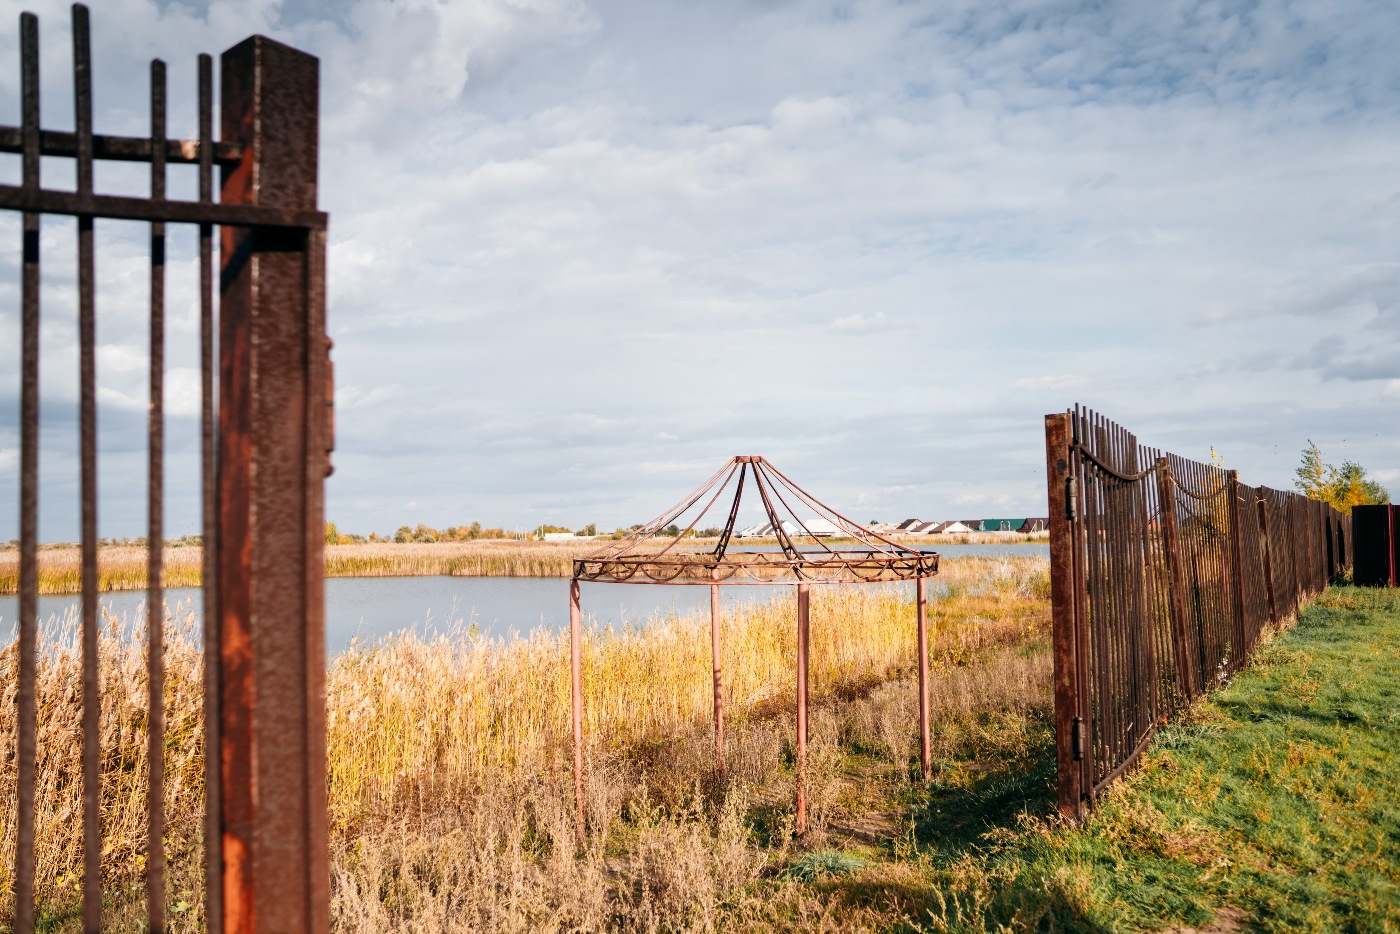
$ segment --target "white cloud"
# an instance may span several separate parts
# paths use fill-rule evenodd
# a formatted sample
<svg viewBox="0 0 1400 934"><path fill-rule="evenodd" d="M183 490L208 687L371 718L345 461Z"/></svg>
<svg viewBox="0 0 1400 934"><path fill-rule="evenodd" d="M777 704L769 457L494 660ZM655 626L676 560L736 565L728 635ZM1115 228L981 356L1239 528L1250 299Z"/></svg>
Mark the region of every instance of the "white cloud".
<svg viewBox="0 0 1400 934"><path fill-rule="evenodd" d="M886 330L892 326L892 320L882 311L869 316L854 314L836 319L831 325L831 330L838 333L849 334L863 334Z"/></svg>
<svg viewBox="0 0 1400 934"><path fill-rule="evenodd" d="M1017 389L1038 390L1058 390L1071 388L1083 385L1086 381L1083 377L1067 374L1035 377L1025 377L1017 379L1012 382L1012 387Z"/></svg>

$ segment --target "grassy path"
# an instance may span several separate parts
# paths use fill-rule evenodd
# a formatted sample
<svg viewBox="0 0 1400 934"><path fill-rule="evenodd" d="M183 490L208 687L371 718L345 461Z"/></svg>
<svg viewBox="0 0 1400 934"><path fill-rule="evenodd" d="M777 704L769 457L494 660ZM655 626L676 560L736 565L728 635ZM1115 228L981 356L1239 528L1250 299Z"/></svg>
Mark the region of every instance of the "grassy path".
<svg viewBox="0 0 1400 934"><path fill-rule="evenodd" d="M910 834L861 871L815 883L824 899L861 914L872 927L899 930L963 930L1131 931L1135 930L1400 931L1400 593L1340 587L1323 595L1306 609L1297 625L1263 649L1255 663L1231 684L1159 734L1141 770L1106 797L1084 828L1067 827L1052 816L1053 759L1048 753L989 769L970 782L957 774L910 803Z"/></svg>

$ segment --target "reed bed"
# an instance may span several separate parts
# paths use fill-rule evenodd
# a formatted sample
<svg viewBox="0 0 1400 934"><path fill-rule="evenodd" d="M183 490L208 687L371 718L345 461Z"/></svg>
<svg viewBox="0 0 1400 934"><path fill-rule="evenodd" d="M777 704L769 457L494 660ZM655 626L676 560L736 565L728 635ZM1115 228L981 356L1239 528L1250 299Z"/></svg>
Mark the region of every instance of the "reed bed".
<svg viewBox="0 0 1400 934"><path fill-rule="evenodd" d="M767 866L789 852L794 614L790 600L749 606L725 620L723 652L729 720L729 783L722 789L711 782L709 619L697 615L656 619L644 627L586 631L584 671L590 824L585 839L575 839L571 818L567 636L543 631L507 644L464 631L430 638L411 631L372 643L357 643L330 664L327 679L329 799L331 807L334 911L338 930L710 930L725 916L746 927L766 910L743 893ZM917 750L913 605L897 593L851 588L814 588L812 612L812 841L861 807L870 782L852 781L843 764L853 749L879 750L881 781L906 782ZM1025 711L1049 704L1048 567L1044 558L948 560L930 606L936 758L945 755L990 713L1021 724ZM143 621L107 620L102 639L104 869L112 930L138 930L144 855L145 681ZM41 901L54 930L74 929L82 846L77 823L80 690L74 620L46 627L40 664L39 879ZM167 641L167 769L172 930L200 929L202 774L200 665L196 624L187 614L170 613ZM9 889L14 845L15 759L0 759L0 890ZM0 652L0 744L14 748L14 645Z"/></svg>
<svg viewBox="0 0 1400 934"><path fill-rule="evenodd" d="M100 547L98 551L98 590L103 591L123 591L144 590L147 585L147 549L143 546L119 545ZM73 594L81 592L81 550L75 545L42 546L38 552L38 591L42 594ZM196 546L167 546L163 552L163 584L168 587L196 587L202 584L202 549ZM19 553L17 548L2 548L0 552L0 595L18 594Z"/></svg>
<svg viewBox="0 0 1400 934"><path fill-rule="evenodd" d="M549 542L505 540L485 540L464 542L409 543L362 543L325 546L325 572L328 577L384 577L419 576L570 577L574 559L603 547L605 541ZM146 548L120 544L99 548L99 591L141 590L146 587ZM81 591L81 552L75 545L44 546L39 553L39 592L45 594L73 594ZM167 587L198 587L202 580L202 548L191 545L165 548L163 581ZM975 533L937 541L907 539L906 544L936 548L939 544L1000 543L1033 541L1022 535L1009 540L1006 534ZM18 551L14 548L0 548L0 595L18 593ZM774 544L775 540L748 542L744 545Z"/></svg>

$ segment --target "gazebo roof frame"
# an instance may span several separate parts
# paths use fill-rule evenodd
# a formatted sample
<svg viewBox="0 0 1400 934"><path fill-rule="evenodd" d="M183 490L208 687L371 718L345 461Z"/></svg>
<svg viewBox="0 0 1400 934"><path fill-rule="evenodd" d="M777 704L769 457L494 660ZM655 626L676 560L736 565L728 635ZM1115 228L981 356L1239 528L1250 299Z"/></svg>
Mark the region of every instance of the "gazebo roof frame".
<svg viewBox="0 0 1400 934"><path fill-rule="evenodd" d="M743 585L871 583L913 580L937 574L939 555L906 546L863 527L815 498L761 456L734 456L699 487L669 509L620 540L574 561L573 578L581 581L638 584L710 584ZM751 478L778 543L779 552L731 548L746 483ZM686 550L682 544L720 500L733 481L733 492L717 545L706 551ZM790 499L833 526L841 537L854 540L855 545L828 545L798 513ZM815 545L800 545L794 539L810 539ZM680 529L675 535L666 532L672 525ZM704 500L704 505L690 516L693 508Z"/></svg>

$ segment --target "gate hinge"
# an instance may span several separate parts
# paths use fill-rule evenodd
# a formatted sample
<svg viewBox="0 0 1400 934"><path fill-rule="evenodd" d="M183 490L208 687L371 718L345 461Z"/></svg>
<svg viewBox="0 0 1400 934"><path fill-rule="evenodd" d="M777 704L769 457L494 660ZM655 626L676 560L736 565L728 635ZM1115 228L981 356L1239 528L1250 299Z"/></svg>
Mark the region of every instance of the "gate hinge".
<svg viewBox="0 0 1400 934"><path fill-rule="evenodd" d="M1071 741L1073 753L1073 757L1075 761L1082 761L1084 758L1084 738L1083 719L1077 716L1073 718Z"/></svg>
<svg viewBox="0 0 1400 934"><path fill-rule="evenodd" d="M1071 476L1066 479L1066 497L1065 501L1066 517L1069 522L1074 522L1077 515L1077 496L1076 485L1074 476Z"/></svg>

